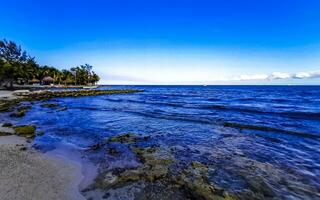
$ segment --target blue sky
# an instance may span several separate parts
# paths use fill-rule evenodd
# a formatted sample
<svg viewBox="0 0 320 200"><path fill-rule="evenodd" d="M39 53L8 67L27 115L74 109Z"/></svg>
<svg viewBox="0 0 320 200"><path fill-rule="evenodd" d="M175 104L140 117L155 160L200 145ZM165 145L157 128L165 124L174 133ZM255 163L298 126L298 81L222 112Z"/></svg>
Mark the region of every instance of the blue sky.
<svg viewBox="0 0 320 200"><path fill-rule="evenodd" d="M0 23L0 37L15 41L20 44L42 64L52 65L63 69L86 63L92 64L94 68L102 77L101 83L112 84L320 84L320 2L316 0L312 1L292 0L210 0L186 0L182 1L174 0L149 1L145 0L102 0L80 1L63 0L47 1L34 0L26 1L13 0L1 2Z"/></svg>

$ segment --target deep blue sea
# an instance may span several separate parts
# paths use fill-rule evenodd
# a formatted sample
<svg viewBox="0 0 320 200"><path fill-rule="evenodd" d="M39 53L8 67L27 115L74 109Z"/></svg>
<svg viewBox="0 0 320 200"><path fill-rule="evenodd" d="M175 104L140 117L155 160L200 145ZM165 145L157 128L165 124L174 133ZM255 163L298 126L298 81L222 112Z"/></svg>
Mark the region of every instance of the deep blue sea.
<svg viewBox="0 0 320 200"><path fill-rule="evenodd" d="M175 149L174 157L182 162L190 160L196 160L206 164L210 167L210 180L213 184L226 190L241 194L241 193L261 191L266 199L320 199L320 86L113 86L111 87L102 87L102 89L117 89L121 88L140 89L145 90L139 93L71 98L56 98L48 101L57 104L67 109L59 109L43 108L39 106L44 102L35 102L24 118L18 119L9 118L2 115L5 119L17 124L35 124L38 131L43 131L45 135L35 138L34 146L44 151L52 151L62 143L70 145L81 152L89 146L112 136L128 133L133 133L151 137L151 142L159 146ZM110 169L118 167L128 168L136 166L138 161L132 154L125 152L116 158L109 157L104 154L83 153L89 160L101 169Z"/></svg>

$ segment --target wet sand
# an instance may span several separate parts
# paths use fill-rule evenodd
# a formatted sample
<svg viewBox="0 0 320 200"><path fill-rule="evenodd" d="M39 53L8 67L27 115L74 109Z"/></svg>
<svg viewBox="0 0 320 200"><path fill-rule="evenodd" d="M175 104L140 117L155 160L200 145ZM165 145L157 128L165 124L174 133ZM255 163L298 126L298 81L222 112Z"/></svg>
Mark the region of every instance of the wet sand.
<svg viewBox="0 0 320 200"><path fill-rule="evenodd" d="M0 136L0 196L2 200L25 200L38 199L53 200L60 199L77 200L86 199L79 193L79 185L83 177L80 164L69 160L63 157L39 153L31 148L24 138L15 136Z"/></svg>

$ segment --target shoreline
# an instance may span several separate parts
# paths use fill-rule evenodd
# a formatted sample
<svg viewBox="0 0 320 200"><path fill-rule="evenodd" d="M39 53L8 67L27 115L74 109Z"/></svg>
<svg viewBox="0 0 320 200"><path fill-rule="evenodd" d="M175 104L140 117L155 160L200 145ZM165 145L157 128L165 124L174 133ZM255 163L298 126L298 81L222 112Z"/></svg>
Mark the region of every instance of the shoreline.
<svg viewBox="0 0 320 200"><path fill-rule="evenodd" d="M0 124L0 165L1 169L0 176L0 193L1 199L6 200L15 199L19 200L30 199L46 199L50 200L61 199L80 200L85 198L81 192L81 190L87 187L95 177L97 172L90 164L80 159L80 155L67 154L73 150L64 148L45 153L40 152L33 148L30 142L37 135L35 126L31 125L16 126L12 124L4 122ZM46 90L32 91L22 90L14 91L0 90L0 112L14 112L19 109L20 103L27 101L44 101L58 97L74 97L133 93L141 91L137 90L64 90L52 91ZM15 128L21 127L29 133L20 133ZM22 117L27 109L23 111Z"/></svg>
<svg viewBox="0 0 320 200"><path fill-rule="evenodd" d="M50 200L59 199L65 199L78 200L85 199L79 190L79 185L83 177L80 164L66 158L65 157L52 154L51 155L38 152L31 147L27 142L25 138L16 136L2 136L0 142L0 165L1 169L0 176L0 195L3 200L15 199L19 200L28 199L46 199Z"/></svg>
<svg viewBox="0 0 320 200"><path fill-rule="evenodd" d="M33 101L48 100L52 98L72 97L93 96L103 95L124 94L135 93L139 92L143 92L143 90L125 89L98 90L92 89L68 90L63 89L61 90L53 90L55 91L45 89L43 90L32 91L26 90L17 90L13 91L5 90L0 90L0 112L6 112L11 111L18 104L25 101Z"/></svg>

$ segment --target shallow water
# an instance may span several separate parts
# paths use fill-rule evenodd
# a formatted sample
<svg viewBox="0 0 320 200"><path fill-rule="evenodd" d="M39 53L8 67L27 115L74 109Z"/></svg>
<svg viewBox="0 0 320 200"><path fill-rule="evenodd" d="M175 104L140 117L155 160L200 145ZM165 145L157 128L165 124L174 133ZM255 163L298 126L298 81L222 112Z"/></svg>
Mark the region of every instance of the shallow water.
<svg viewBox="0 0 320 200"><path fill-rule="evenodd" d="M83 159L92 162L100 170L106 171L118 168L134 168L140 164L136 157L124 146L115 146L120 153L117 157L108 155L104 152L95 152L87 151L88 147L104 140L109 137L126 133L134 133L152 137L148 143L173 150L175 158L182 163L195 160L210 166L209 179L213 185L234 193L240 198L244 198L250 193L259 193L259 198L304 199L320 199L320 87L313 86L164 86L115 86L110 89L126 88L143 89L144 92L132 94L95 96L96 97L62 98L52 99L48 102L58 103L61 109L44 108L40 106L44 102L36 102L23 118L16 119L9 118L7 114L1 114L1 118L19 124L35 124L38 131L43 131L45 135L35 138L34 146L43 151L53 151L62 144L71 146L82 154ZM136 194L145 185L141 183L139 187L135 185L127 186L121 189L129 191L127 197L132 197L131 191ZM111 198L110 194L117 194L114 188L106 198Z"/></svg>

